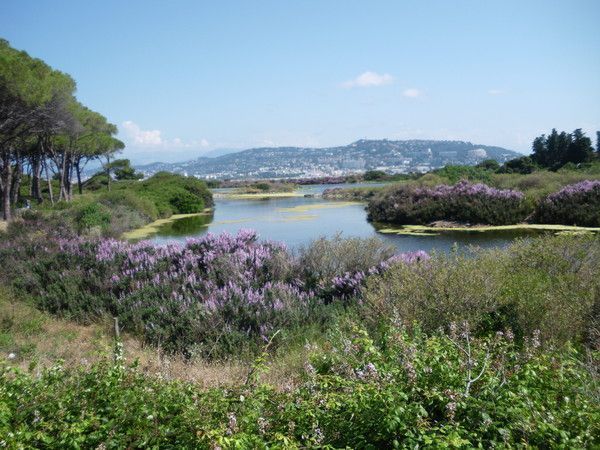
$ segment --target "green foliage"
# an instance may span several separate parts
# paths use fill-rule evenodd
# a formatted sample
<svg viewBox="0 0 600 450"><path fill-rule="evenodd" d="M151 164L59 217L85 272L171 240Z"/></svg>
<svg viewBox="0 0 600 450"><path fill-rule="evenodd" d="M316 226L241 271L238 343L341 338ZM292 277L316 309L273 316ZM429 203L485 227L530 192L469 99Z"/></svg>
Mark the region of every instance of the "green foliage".
<svg viewBox="0 0 600 450"><path fill-rule="evenodd" d="M108 169L114 174L116 180L137 180L142 179L144 175L141 173L135 172L135 169L131 165L129 159L119 159L112 162L108 165Z"/></svg>
<svg viewBox="0 0 600 450"><path fill-rule="evenodd" d="M245 185L236 189L235 193L244 194L266 193L291 192L296 189L296 185L292 183L279 182L267 181L262 181L264 182L250 183L249 185Z"/></svg>
<svg viewBox="0 0 600 450"><path fill-rule="evenodd" d="M597 323L593 318L598 302L597 294L600 288L600 239L594 236L548 236L529 241L518 241L505 250L479 250L473 255L456 254L452 255L436 254L424 264L393 266L380 277L372 278L364 291L365 306L360 312L374 330L386 319L403 321L408 324L414 321L420 324L425 331L433 331L452 322L468 321L478 332L487 335L510 328L516 336L532 334L534 330L540 330L544 340L560 343L570 340L579 341L598 332Z"/></svg>
<svg viewBox="0 0 600 450"><path fill-rule="evenodd" d="M564 132L559 133L554 128L548 136L543 135L535 139L533 143L533 152L532 157L533 161L543 167L556 170L568 163L573 163L577 164L589 161L594 157L591 139L586 136L581 129L577 129L571 133Z"/></svg>
<svg viewBox="0 0 600 450"><path fill-rule="evenodd" d="M158 218L157 206L149 200L136 195L132 190L123 190L116 190L108 192L101 192L96 198L98 202L112 209L118 206L122 206L130 210L140 212L148 222Z"/></svg>
<svg viewBox="0 0 600 450"><path fill-rule="evenodd" d="M387 174L385 172L378 170L369 170L364 173L363 178L366 181L379 181L384 180L387 178Z"/></svg>
<svg viewBox="0 0 600 450"><path fill-rule="evenodd" d="M167 217L173 214L182 213L193 213L200 212L205 208L213 206L212 195L204 182L195 178L178 175L165 172L160 172L146 180L128 186L142 197L150 200L157 206L159 217Z"/></svg>
<svg viewBox="0 0 600 450"><path fill-rule="evenodd" d="M473 166L448 165L440 169L437 169L431 172L436 175L442 177L447 180L449 184L454 184L462 180L485 182L486 183L490 181L491 177L490 171L487 167Z"/></svg>
<svg viewBox="0 0 600 450"><path fill-rule="evenodd" d="M476 168L480 168L491 171L496 171L500 168L500 164L496 160L492 159L488 159L483 161L475 166Z"/></svg>
<svg viewBox="0 0 600 450"><path fill-rule="evenodd" d="M385 244L380 240L376 238L363 239L359 238L342 238L341 233L329 239L323 237L313 241L310 245L302 247L299 251L300 260L299 264L306 280L314 286L332 279L337 275L347 273L364 272L395 255L395 249Z"/></svg>
<svg viewBox="0 0 600 450"><path fill-rule="evenodd" d="M79 230L82 232L90 231L91 229L96 227L101 229L105 229L110 224L111 218L110 210L99 203L87 203L75 209L75 222Z"/></svg>
<svg viewBox="0 0 600 450"><path fill-rule="evenodd" d="M85 191L89 191L94 192L100 190L106 190L108 185L108 176L104 170L95 174L83 183L83 188L84 186Z"/></svg>
<svg viewBox="0 0 600 450"><path fill-rule="evenodd" d="M514 173L523 174L523 175L532 173L540 167L528 156L523 156L508 161L502 165L502 167L498 169L498 173Z"/></svg>
<svg viewBox="0 0 600 450"><path fill-rule="evenodd" d="M188 192L183 192L174 197L171 198L170 202L176 212L179 213L184 214L201 212L204 208L204 204L202 198L199 197Z"/></svg>
<svg viewBox="0 0 600 450"><path fill-rule="evenodd" d="M125 365L117 346L115 362L107 360L86 369L65 369L59 366L42 372L37 376L0 366L0 436L7 448L265 448L383 448L460 447L464 448L531 447L594 448L600 443L600 409L595 395L593 373L587 369L583 355L568 346L558 351L541 352L536 336L519 346L509 335L500 334L491 338L475 338L466 326L458 330L459 334L430 334L391 327L377 341L362 328L349 324L333 336L327 350L313 349L300 383L284 390L260 383L261 372L268 369L263 356L258 359L246 385L224 389L203 390L196 385L147 376L135 365Z"/></svg>

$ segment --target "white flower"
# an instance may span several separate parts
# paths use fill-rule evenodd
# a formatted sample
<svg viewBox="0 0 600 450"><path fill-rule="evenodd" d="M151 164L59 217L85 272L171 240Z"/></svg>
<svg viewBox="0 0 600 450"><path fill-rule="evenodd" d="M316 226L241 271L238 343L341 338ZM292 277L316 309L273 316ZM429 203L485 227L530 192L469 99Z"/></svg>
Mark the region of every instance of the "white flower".
<svg viewBox="0 0 600 450"><path fill-rule="evenodd" d="M11 353L8 354L8 359L11 360L16 358L16 354L11 352Z"/></svg>

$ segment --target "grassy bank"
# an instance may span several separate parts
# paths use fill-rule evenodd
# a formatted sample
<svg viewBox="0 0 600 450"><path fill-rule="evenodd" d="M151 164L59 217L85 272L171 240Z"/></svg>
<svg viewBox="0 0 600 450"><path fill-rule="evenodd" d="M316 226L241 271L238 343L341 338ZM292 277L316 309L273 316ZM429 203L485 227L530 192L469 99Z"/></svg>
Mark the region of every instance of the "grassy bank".
<svg viewBox="0 0 600 450"><path fill-rule="evenodd" d="M201 216L210 214L211 209L205 209L203 212L187 214L174 214L167 218L156 220L148 224L130 231L125 232L121 236L123 239L134 240L144 239L149 237L156 233L160 228L179 219Z"/></svg>
<svg viewBox="0 0 600 450"><path fill-rule="evenodd" d="M73 231L81 235L97 235L118 237L125 233L145 226L155 221L167 219L176 214L198 214L213 206L212 195L203 181L168 173L158 173L149 179L140 181L134 180L113 181L109 192L104 175L99 175L86 182L83 194L74 196L72 200L58 202L53 205L46 201L41 204L32 203L32 209L21 214L41 214L70 225ZM28 187L26 183L22 190L27 191Z"/></svg>

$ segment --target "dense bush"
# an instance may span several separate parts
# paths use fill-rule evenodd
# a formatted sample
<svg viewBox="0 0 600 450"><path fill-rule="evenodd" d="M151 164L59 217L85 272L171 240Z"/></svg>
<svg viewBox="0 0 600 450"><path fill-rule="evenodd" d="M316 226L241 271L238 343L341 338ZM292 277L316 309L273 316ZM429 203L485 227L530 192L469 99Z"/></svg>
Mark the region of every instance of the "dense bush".
<svg viewBox="0 0 600 450"><path fill-rule="evenodd" d="M538 223L550 223L596 227L600 227L600 180L586 180L578 183L566 186L557 192L549 195L539 203L535 213L535 218Z"/></svg>
<svg viewBox="0 0 600 450"><path fill-rule="evenodd" d="M600 282L600 241L598 237L549 236L529 241L518 241L505 250L479 250L474 255L462 254L435 254L425 264L409 265L394 265L380 277L370 279L364 291L365 300L361 313L374 330L387 318L408 323L416 322L427 331L433 331L452 322L469 321L480 334L488 334L509 328L518 337L530 334L540 329L543 340L562 343L569 340L578 341L597 335ZM591 343L600 346L600 341Z"/></svg>
<svg viewBox="0 0 600 450"><path fill-rule="evenodd" d="M475 181L489 183L493 171L486 166L448 165L442 168L434 170L431 173L444 178L448 180L449 184L454 184L462 180Z"/></svg>
<svg viewBox="0 0 600 450"><path fill-rule="evenodd" d="M303 252L304 257L294 258L281 244L258 242L255 232L245 231L235 236L210 234L198 239L190 239L185 246L176 245L158 246L145 242L135 244L109 239L60 238L47 232L34 239L27 232L20 238L0 244L0 262L15 269L6 273L14 284L35 296L39 306L46 310L84 322L91 321L108 314L119 316L125 329L140 335L150 342L172 351L199 352L205 355L216 356L251 350L278 329L291 330L302 325L326 321L329 314L322 309L336 299L355 298L368 277L383 272L393 260L414 261L412 253L391 258L390 251L372 250L373 246L356 241L345 248L356 247L353 253L348 252L344 263L324 273L316 280L303 270L301 261L317 263L310 250Z"/></svg>
<svg viewBox="0 0 600 450"><path fill-rule="evenodd" d="M449 335L390 328L376 341L360 328L340 331L326 350L313 350L300 383L283 389L260 383L260 374L266 368L259 358L246 385L225 389L202 390L198 385L150 377L134 366L125 366L117 349L115 362L106 362L80 370L53 368L35 376L0 366L0 445L12 448L418 448L428 447L493 448L499 447L566 448L594 448L600 444L600 412L594 375L583 356L569 346L559 351L542 352L536 334L518 346L510 333L499 333L489 338L476 338L466 324L451 327Z"/></svg>
<svg viewBox="0 0 600 450"><path fill-rule="evenodd" d="M86 203L75 208L75 222L80 232L87 232L94 228L103 229L107 228L111 220L111 215L109 209L98 203Z"/></svg>
<svg viewBox="0 0 600 450"><path fill-rule="evenodd" d="M368 205L369 219L373 221L401 224L426 224L440 220L454 221L473 224L485 224L498 225L518 223L527 216L523 193L517 191L495 189L483 184L472 184L466 181L461 181L454 186L440 185L433 188L421 188L404 185L393 186L384 190L371 199Z"/></svg>
<svg viewBox="0 0 600 450"><path fill-rule="evenodd" d="M156 206L160 217L167 217L173 214L180 213L192 213L201 212L204 208L213 207L212 195L204 182L193 177L186 177L179 175L166 172L160 172L145 180L140 182L128 184L127 188L133 190L142 197L151 200Z"/></svg>

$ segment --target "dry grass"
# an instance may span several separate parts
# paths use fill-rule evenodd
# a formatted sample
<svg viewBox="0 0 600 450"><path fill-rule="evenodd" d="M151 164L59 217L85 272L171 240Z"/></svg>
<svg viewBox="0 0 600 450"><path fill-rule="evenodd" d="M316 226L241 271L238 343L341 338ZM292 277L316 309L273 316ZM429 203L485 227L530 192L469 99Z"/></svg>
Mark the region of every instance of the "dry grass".
<svg viewBox="0 0 600 450"><path fill-rule="evenodd" d="M7 227L7 222L3 220L0 220L0 232L6 231Z"/></svg>
<svg viewBox="0 0 600 450"><path fill-rule="evenodd" d="M50 367L62 360L64 367L89 366L100 359L111 357L114 346L114 328L111 320L107 320L103 323L86 326L50 316L15 298L7 290L0 288L0 363L4 362L22 369L36 372L46 367ZM175 379L193 382L205 388L240 385L246 380L251 364L243 361L231 361L209 362L200 359L189 361L180 356L165 354L158 349L143 345L138 339L123 333L122 338L126 361L132 362L137 360L142 371L150 375L160 376L166 379ZM261 380L285 390L294 385L306 358L305 351L301 350L297 352L286 352L270 362L268 372L262 375Z"/></svg>

